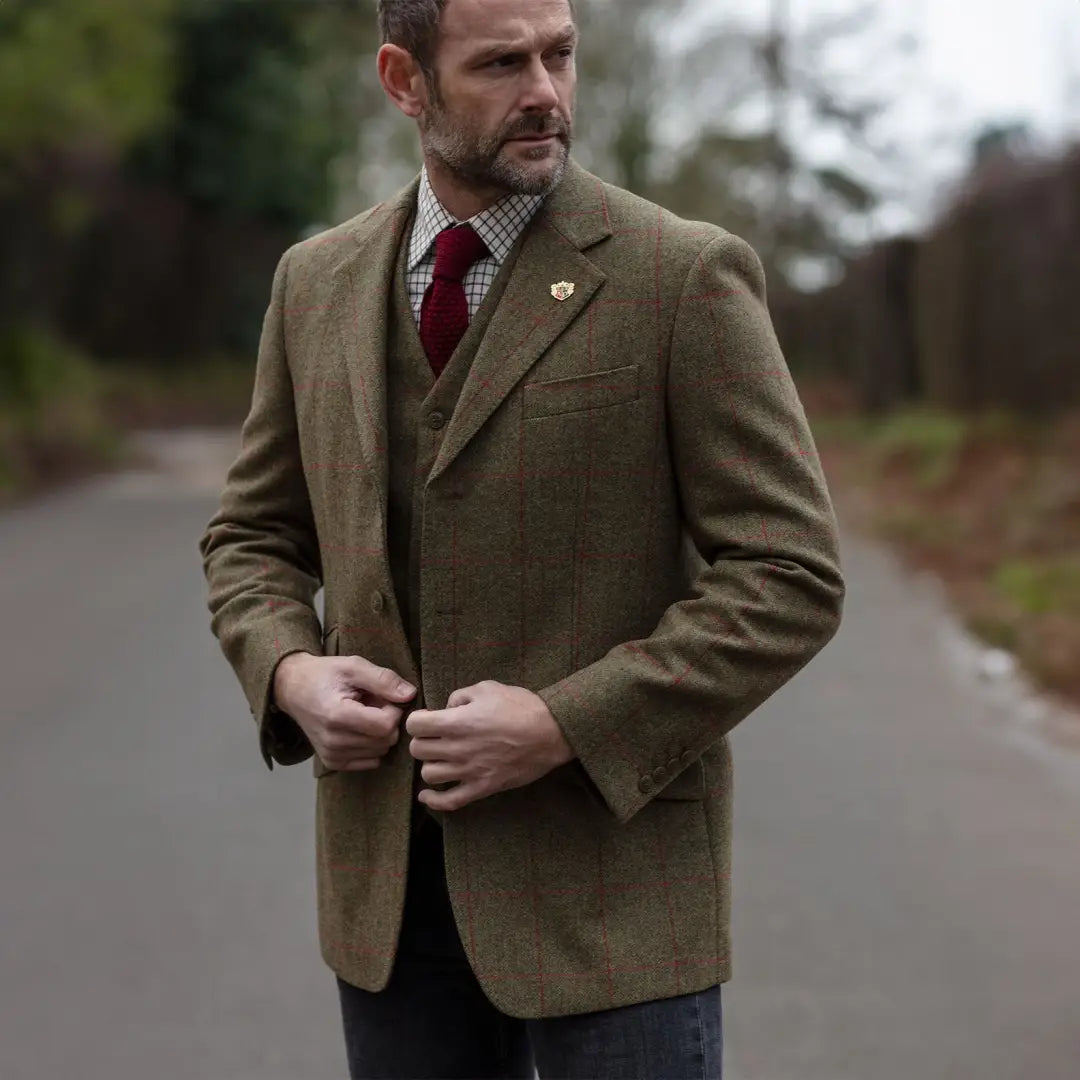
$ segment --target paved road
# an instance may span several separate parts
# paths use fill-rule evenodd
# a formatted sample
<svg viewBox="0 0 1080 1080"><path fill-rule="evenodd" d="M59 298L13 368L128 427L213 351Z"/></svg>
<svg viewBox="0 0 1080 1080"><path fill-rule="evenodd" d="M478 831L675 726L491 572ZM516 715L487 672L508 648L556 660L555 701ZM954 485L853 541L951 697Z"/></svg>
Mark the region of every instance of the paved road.
<svg viewBox="0 0 1080 1080"><path fill-rule="evenodd" d="M195 540L212 511L225 442L205 462L180 444L167 472L106 479L0 515L0 718L4 751L0 756L0 1076L5 1080L327 1080L344 1075L333 980L318 958L314 920L313 783L307 769L265 771L239 691L207 630ZM736 732L735 979L725 990L728 1080L1075 1080L1080 1074L1080 754L1019 734L1013 710L989 704L957 675L943 649L938 608L874 549L848 541L849 612L839 639L802 676Z"/></svg>

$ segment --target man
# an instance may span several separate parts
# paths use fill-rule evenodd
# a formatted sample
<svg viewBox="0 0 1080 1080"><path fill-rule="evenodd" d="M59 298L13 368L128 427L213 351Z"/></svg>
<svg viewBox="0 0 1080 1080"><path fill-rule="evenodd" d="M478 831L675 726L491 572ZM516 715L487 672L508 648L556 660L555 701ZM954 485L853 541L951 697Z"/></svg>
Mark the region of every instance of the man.
<svg viewBox="0 0 1080 1080"><path fill-rule="evenodd" d="M398 197L286 252L277 271L259 353L253 403L220 508L202 540L214 629L250 700L268 767L314 759L321 956L337 976L352 1077L529 1077L617 1077L721 1076L721 985L730 978L731 729L804 666L836 631L843 599L834 517L806 421L771 327L760 263L745 243L715 226L686 222L586 173L570 160L577 34L569 0L381 0L378 72L388 97L418 125L425 169ZM325 585L323 622L312 604Z"/></svg>

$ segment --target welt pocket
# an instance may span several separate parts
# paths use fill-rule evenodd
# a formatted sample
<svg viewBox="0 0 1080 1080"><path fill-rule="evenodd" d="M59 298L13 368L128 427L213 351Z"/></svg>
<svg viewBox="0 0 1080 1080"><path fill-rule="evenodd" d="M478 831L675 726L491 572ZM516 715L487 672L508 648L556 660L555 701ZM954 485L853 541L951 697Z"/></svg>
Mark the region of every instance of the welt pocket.
<svg viewBox="0 0 1080 1080"><path fill-rule="evenodd" d="M594 372L583 375L525 384L523 388L523 415L525 419L537 418L598 409L634 401L639 397L640 365L629 365Z"/></svg>

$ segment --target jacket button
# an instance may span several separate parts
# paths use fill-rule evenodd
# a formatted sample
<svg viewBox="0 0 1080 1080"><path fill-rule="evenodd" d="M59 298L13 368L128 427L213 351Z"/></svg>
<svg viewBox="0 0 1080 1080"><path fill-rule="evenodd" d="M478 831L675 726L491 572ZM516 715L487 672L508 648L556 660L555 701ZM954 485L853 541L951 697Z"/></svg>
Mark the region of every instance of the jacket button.
<svg viewBox="0 0 1080 1080"><path fill-rule="evenodd" d="M371 607L374 612L380 613L384 610L386 603L385 598L379 590L374 590L371 595Z"/></svg>
<svg viewBox="0 0 1080 1080"><path fill-rule="evenodd" d="M658 766L653 770L652 777L657 784L663 783L667 777L667 773L664 767Z"/></svg>
<svg viewBox="0 0 1080 1080"><path fill-rule="evenodd" d="M693 751L687 749L682 752L680 758L682 765L690 765L695 759L695 755Z"/></svg>
<svg viewBox="0 0 1080 1080"><path fill-rule="evenodd" d="M645 794L649 794L653 790L654 786L651 776L645 775L640 778L638 785L639 791Z"/></svg>
<svg viewBox="0 0 1080 1080"><path fill-rule="evenodd" d="M435 430L440 430L446 425L446 419L443 413L439 411L433 411L428 415L427 422L430 429Z"/></svg>

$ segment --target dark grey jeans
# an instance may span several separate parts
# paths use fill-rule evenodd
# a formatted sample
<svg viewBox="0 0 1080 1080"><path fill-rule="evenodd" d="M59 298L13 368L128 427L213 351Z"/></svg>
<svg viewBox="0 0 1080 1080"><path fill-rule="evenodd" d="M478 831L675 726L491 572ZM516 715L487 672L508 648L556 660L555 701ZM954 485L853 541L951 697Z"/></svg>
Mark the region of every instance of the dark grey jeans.
<svg viewBox="0 0 1080 1080"><path fill-rule="evenodd" d="M534 1078L534 1069L542 1080L720 1080L722 1073L722 1013L720 984L699 993L585 1014L529 1020L506 1016L489 1002L472 973L456 930L443 872L441 828L429 819L414 837L399 950L389 984L381 993L366 992L338 979L350 1080L480 1080L484 1078Z"/></svg>

